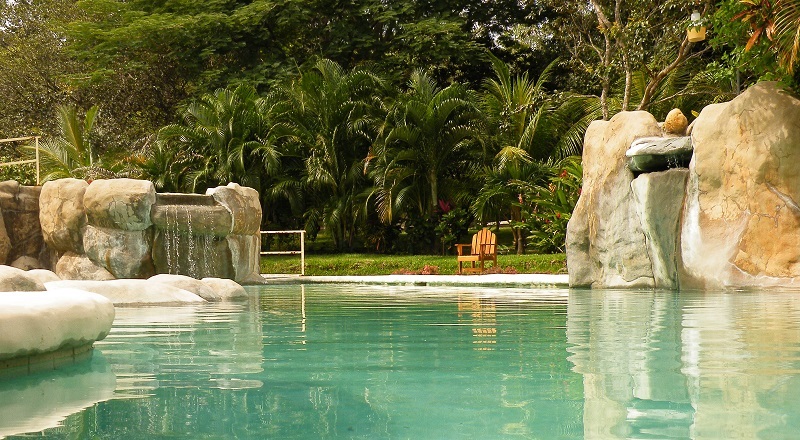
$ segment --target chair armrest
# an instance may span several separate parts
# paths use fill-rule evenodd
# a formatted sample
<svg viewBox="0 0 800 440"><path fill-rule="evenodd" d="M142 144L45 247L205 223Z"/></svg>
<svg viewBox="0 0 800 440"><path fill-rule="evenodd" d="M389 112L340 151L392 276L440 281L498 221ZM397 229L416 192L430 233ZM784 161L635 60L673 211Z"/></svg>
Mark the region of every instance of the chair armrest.
<svg viewBox="0 0 800 440"><path fill-rule="evenodd" d="M464 255L463 252L463 251L465 247L467 248L471 247L471 244L456 244L454 245L456 248L459 256Z"/></svg>

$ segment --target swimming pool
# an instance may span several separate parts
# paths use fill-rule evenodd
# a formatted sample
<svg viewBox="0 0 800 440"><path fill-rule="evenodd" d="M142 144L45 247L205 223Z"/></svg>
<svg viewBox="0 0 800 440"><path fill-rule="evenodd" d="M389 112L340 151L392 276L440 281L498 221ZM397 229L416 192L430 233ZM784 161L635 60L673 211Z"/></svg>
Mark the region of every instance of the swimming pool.
<svg viewBox="0 0 800 440"><path fill-rule="evenodd" d="M696 293L459 287L288 285L252 288L249 302L174 307L120 308L110 336L97 344L92 361L66 369L0 384L0 435L33 433L44 438L432 438L540 438L545 439L616 438L795 438L800 426L800 294L776 292Z"/></svg>

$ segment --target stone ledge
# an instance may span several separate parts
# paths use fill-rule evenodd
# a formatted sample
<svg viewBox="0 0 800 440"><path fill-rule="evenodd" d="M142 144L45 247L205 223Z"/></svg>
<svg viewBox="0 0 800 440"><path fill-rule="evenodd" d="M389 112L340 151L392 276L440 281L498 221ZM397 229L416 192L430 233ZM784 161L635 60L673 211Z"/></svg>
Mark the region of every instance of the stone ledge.
<svg viewBox="0 0 800 440"><path fill-rule="evenodd" d="M363 276L313 276L260 274L264 281L258 284L323 284L327 283L387 285L445 286L477 286L492 287L505 286L539 288L563 288L568 287L568 274L506 274L464 275L385 275Z"/></svg>
<svg viewBox="0 0 800 440"><path fill-rule="evenodd" d="M22 373L51 369L73 362L84 354L89 355L93 343L104 338L110 330L115 316L114 306L110 300L98 294L75 289L57 289L52 291L34 292L0 292L0 364L6 372Z"/></svg>
<svg viewBox="0 0 800 440"><path fill-rule="evenodd" d="M37 372L57 369L59 367L82 361L91 358L93 351L93 342L82 346L65 348L49 352L26 355L9 359L0 360L0 378L4 378L25 375Z"/></svg>

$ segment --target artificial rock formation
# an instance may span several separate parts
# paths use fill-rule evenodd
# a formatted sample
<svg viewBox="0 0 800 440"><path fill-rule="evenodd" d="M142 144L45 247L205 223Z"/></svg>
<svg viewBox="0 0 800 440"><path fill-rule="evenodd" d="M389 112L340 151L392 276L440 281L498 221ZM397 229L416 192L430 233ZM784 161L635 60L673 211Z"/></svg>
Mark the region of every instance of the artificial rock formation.
<svg viewBox="0 0 800 440"><path fill-rule="evenodd" d="M800 275L800 167L800 101L781 91L775 83L760 83L729 102L707 106L698 116L693 129L695 152L690 171L683 214L681 248L683 268L683 284L692 287L738 287L768 285L797 285L793 278Z"/></svg>
<svg viewBox="0 0 800 440"><path fill-rule="evenodd" d="M0 292L25 291L42 291L46 290L44 284L40 282L37 278L28 275L26 271L16 268L4 265L0 265Z"/></svg>
<svg viewBox="0 0 800 440"><path fill-rule="evenodd" d="M252 189L232 183L226 186L209 189L206 195L188 194L159 194L152 215L155 230L153 249L153 259L157 273L167 273L188 275L196 278L211 277L232 279L245 283L261 281L259 274L261 209L258 193Z"/></svg>
<svg viewBox="0 0 800 440"><path fill-rule="evenodd" d="M648 113L639 111L619 113L608 121L594 121L588 129L585 138L583 172L583 190L568 225L567 236L567 255L570 285L581 286L591 285L627 287L655 287L651 261L643 251L646 247L645 236L638 218L630 187L635 175L627 168L625 152L636 138L657 136L662 132L655 118Z"/></svg>
<svg viewBox="0 0 800 440"><path fill-rule="evenodd" d="M82 254L84 250L83 245L83 229L86 224L86 212L84 206L84 196L89 184L83 180L70 178L46 182L42 187L39 203L40 209L40 219L44 240L56 251L60 253L71 252L78 254Z"/></svg>
<svg viewBox="0 0 800 440"><path fill-rule="evenodd" d="M40 260L47 259L47 248L43 245L42 232L39 223L39 208L38 203L41 187L22 186L16 181L0 182L0 242L0 264L12 262L23 256L29 256Z"/></svg>
<svg viewBox="0 0 800 440"><path fill-rule="evenodd" d="M52 269L63 279L107 280L120 278L146 278L158 273L184 274L197 278L211 277L232 279L244 283L261 281L259 270L261 208L257 191L233 183L223 187L209 189L207 195L187 194L156 194L153 182L131 179L94 180L91 184L79 179L61 179L45 183L42 187L23 186L14 181L0 182L0 264L10 264L24 268Z"/></svg>
<svg viewBox="0 0 800 440"><path fill-rule="evenodd" d="M663 130L666 135L682 136L685 135L688 127L688 121L687 119L680 109L673 109L668 113L662 126Z"/></svg>
<svg viewBox="0 0 800 440"><path fill-rule="evenodd" d="M4 359L17 358L87 345L104 338L110 330L115 314L112 302L97 294L71 289L23 292L0 292L0 360Z"/></svg>
<svg viewBox="0 0 800 440"><path fill-rule="evenodd" d="M67 289L75 289L95 293L106 298L116 306L172 305L206 303L204 299L193 292L169 285L141 279L121 279L119 280L100 281L82 280L68 280L48 282L44 285L48 291L59 291Z"/></svg>
<svg viewBox="0 0 800 440"><path fill-rule="evenodd" d="M635 177L629 167L644 160L635 158L641 151L631 147L637 138L659 136L654 119L645 112L622 112L609 121L596 121L590 127L585 137L583 191L570 220L567 233L567 256L571 286L685 288L734 288L768 286L800 287L800 229L800 147L800 102L783 91L774 83L760 83L729 102L707 106L693 123L691 129L691 148L687 149L676 133L661 133L665 155L692 154L688 168L673 168L674 161L662 161L666 169L639 167ZM649 149L646 154L660 155ZM624 164L627 149L628 167Z"/></svg>

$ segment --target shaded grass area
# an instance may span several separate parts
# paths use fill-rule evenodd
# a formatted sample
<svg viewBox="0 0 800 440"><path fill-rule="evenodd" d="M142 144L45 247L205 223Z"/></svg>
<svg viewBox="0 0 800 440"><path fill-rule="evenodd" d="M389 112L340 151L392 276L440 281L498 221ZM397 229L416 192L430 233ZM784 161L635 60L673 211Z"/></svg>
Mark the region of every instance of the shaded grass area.
<svg viewBox="0 0 800 440"><path fill-rule="evenodd" d="M424 255L388 255L366 254L307 254L305 274L311 276L333 276L350 275L354 276L385 275L400 273L429 273L446 275L457 273L457 262L455 256ZM524 255L498 255L499 268L488 272L561 274L566 272L566 259L564 254L528 254ZM271 256L261 257L261 272L268 274L300 274L300 256Z"/></svg>

